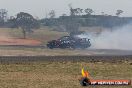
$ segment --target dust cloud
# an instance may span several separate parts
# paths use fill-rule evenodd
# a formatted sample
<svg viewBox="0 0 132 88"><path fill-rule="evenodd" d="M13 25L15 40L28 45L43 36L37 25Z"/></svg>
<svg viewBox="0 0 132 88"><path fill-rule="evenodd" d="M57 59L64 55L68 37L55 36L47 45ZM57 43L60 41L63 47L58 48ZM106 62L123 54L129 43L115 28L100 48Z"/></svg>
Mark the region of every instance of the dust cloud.
<svg viewBox="0 0 132 88"><path fill-rule="evenodd" d="M93 49L113 49L128 50L132 50L132 24L128 24L130 25L126 25L122 27L114 28L113 27L112 31L105 31L98 35L94 35L90 33L87 33L79 35L79 37L86 38L90 38L92 46L90 47Z"/></svg>

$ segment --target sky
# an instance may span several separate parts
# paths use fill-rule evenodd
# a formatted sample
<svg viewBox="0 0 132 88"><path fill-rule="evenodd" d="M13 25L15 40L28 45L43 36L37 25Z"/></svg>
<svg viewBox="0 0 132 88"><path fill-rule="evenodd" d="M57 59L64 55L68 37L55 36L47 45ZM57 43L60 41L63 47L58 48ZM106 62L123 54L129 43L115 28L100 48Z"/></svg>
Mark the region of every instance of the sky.
<svg viewBox="0 0 132 88"><path fill-rule="evenodd" d="M47 17L46 16L46 14L48 14L50 10L55 10L56 14L56 16L59 16L63 14L69 14L69 9L68 4L72 4L73 8L78 8L78 7L83 9L88 8L90 8L94 10L94 14L101 14L101 12L105 12L107 14L111 15L115 15L117 9L120 9L124 11L125 12L121 15L124 16L131 16L132 18L132 0L0 0L0 9L4 9L8 10L8 12L9 16L13 16L20 12L26 12L31 14L36 17L43 18Z"/></svg>

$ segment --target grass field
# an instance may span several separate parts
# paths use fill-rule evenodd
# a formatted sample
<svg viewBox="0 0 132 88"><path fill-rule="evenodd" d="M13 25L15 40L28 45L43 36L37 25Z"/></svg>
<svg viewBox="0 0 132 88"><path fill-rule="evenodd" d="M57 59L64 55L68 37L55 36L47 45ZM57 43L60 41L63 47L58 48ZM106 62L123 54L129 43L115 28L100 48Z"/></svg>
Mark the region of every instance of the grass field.
<svg viewBox="0 0 132 88"><path fill-rule="evenodd" d="M92 79L131 79L132 81L132 65L129 63L95 63L77 62L47 62L43 61L43 62L22 63L10 64L0 64L0 88L82 88L80 85L78 80L81 76L81 66L84 66L86 70L88 70ZM89 86L91 87L86 87L89 88L132 88L132 86Z"/></svg>
<svg viewBox="0 0 132 88"><path fill-rule="evenodd" d="M62 32L52 31L52 29L48 27L44 27L44 28L34 30L34 32L32 33L27 33L27 38L39 40L40 41L44 44L48 43L46 42L54 39L57 39L61 37L61 36L68 35L68 33L64 32ZM5 37L10 38L10 37L17 38L23 38L23 34L21 29L17 29L5 28L0 28L0 39L1 37L4 38L4 37L7 38Z"/></svg>
<svg viewBox="0 0 132 88"><path fill-rule="evenodd" d="M89 71L92 79L131 79L132 81L132 62L116 63L107 63L98 62L94 63L78 62L55 62L44 61L40 62L35 62L15 63L8 63L0 64L0 88L82 88L80 85L78 80L81 76L81 66L85 67L85 69ZM88 52L86 53L85 51L65 49L66 50L60 49L56 49L52 50L45 48L46 49L34 48L24 48L4 47L0 47L0 56L18 56L35 55L33 56L40 55L50 56L59 55L88 55L92 54L92 52ZM59 32L53 31L52 32L50 28L42 28L44 29L39 29L34 31L34 33L28 35L27 37L30 38L40 40L44 45L49 41L53 39L56 39L62 36L67 35L67 33L63 32ZM5 37L22 38L23 36L21 30L16 29L0 28L0 37ZM87 88L132 88L132 86L90 86Z"/></svg>
<svg viewBox="0 0 132 88"><path fill-rule="evenodd" d="M73 52L70 50L52 50L48 49L32 48L28 48L10 47L6 46L8 47L0 47L0 56L19 56L23 55L21 56L32 55L47 55L45 56L54 55L67 55L76 54L76 50L75 52ZM33 39L41 41L42 42L41 46L42 45L46 46L47 42L53 40L57 39L63 36L68 35L66 32L61 32L53 31L51 28L47 27L42 27L44 28L34 30L34 32L32 33L27 33L27 38L29 39ZM6 41L9 38L23 38L22 30L20 29L3 28L0 28L0 40L1 38L3 42L5 38Z"/></svg>

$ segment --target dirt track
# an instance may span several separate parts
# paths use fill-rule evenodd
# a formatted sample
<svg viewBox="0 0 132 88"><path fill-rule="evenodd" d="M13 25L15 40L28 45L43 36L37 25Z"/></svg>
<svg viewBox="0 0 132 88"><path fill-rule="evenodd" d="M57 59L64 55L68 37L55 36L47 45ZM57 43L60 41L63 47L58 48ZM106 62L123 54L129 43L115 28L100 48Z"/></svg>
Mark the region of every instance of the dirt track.
<svg viewBox="0 0 132 88"><path fill-rule="evenodd" d="M86 49L88 50L83 50L83 52L90 52L94 54L92 55L132 55L132 50L126 50L112 49Z"/></svg>
<svg viewBox="0 0 132 88"><path fill-rule="evenodd" d="M106 49L89 49L91 48L87 49L49 49L45 46L44 45L40 46L36 46L20 45L0 45L0 56L121 56L132 55L132 50L122 50Z"/></svg>
<svg viewBox="0 0 132 88"><path fill-rule="evenodd" d="M24 39L20 38L22 39L18 38L0 38L0 45L26 45L33 46L40 45L42 43L40 41L31 39Z"/></svg>

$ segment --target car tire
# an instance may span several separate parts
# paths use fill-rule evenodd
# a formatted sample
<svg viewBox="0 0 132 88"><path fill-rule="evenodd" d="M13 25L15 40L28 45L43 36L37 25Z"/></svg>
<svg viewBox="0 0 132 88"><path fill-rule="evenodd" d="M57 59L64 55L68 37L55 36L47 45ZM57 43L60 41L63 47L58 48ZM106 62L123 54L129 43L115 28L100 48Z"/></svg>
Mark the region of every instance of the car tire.
<svg viewBox="0 0 132 88"><path fill-rule="evenodd" d="M47 46L49 49L53 49L54 47L52 45L48 44Z"/></svg>

